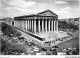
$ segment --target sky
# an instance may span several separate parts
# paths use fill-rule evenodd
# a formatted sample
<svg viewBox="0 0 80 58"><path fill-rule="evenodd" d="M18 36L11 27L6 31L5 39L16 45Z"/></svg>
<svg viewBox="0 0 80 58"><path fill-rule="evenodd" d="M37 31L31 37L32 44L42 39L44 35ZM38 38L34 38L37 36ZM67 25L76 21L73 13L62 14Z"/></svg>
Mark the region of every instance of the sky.
<svg viewBox="0 0 80 58"><path fill-rule="evenodd" d="M0 0L0 5L1 3L0 8L1 8L0 11L0 18L5 17L12 17L21 16L25 15L38 13L42 11L49 10L50 10L56 14L57 14L59 19L70 18L80 17L80 13L79 0Z"/></svg>

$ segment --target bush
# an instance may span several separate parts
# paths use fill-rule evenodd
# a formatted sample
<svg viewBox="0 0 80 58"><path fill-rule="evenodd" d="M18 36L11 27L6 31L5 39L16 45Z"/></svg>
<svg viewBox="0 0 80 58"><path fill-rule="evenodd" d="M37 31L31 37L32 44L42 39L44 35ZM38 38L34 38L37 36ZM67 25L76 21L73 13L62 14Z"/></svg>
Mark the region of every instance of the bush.
<svg viewBox="0 0 80 58"><path fill-rule="evenodd" d="M70 29L70 28L67 22L65 21L59 21L58 27L62 29Z"/></svg>
<svg viewBox="0 0 80 58"><path fill-rule="evenodd" d="M21 36L21 33L17 31L14 33L14 36Z"/></svg>
<svg viewBox="0 0 80 58"><path fill-rule="evenodd" d="M22 52L24 51L20 49L18 49L18 46L10 44L8 41L1 39L1 53L4 55L15 55L16 52L19 56Z"/></svg>
<svg viewBox="0 0 80 58"><path fill-rule="evenodd" d="M4 34L5 30L5 29L9 29L9 26L4 22L2 22L1 25L1 30Z"/></svg>
<svg viewBox="0 0 80 58"><path fill-rule="evenodd" d="M1 37L1 52L5 51L7 48L6 43L7 45L7 41L2 39Z"/></svg>
<svg viewBox="0 0 80 58"><path fill-rule="evenodd" d="M69 26L71 28L75 30L79 30L78 26L76 25L74 25L70 23Z"/></svg>
<svg viewBox="0 0 80 58"><path fill-rule="evenodd" d="M20 36L21 35L20 32L19 32L11 26L8 25L4 22L2 22L1 25L1 30L5 36L6 35L10 37L13 36Z"/></svg>
<svg viewBox="0 0 80 58"><path fill-rule="evenodd" d="M78 26L71 23L68 24L66 21L59 21L58 27L61 29L70 29L79 30Z"/></svg>

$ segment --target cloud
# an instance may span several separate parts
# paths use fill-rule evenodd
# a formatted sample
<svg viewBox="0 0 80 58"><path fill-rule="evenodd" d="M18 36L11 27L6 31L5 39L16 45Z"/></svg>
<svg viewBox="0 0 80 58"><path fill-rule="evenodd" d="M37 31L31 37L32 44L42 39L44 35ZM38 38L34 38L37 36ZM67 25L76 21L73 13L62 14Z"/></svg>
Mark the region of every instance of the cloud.
<svg viewBox="0 0 80 58"><path fill-rule="evenodd" d="M34 14L39 12L47 8L47 5L44 3L39 3L34 1L30 1L20 0L12 0L8 2L10 6L8 6L2 9L5 10L3 12L4 14L3 15L7 13L6 17L7 16L14 16L12 17L17 16L18 16L22 14L22 15L33 14L34 12Z"/></svg>
<svg viewBox="0 0 80 58"><path fill-rule="evenodd" d="M67 2L63 1L64 0L58 1L56 0L54 4L54 2L50 2L50 4L47 0L47 2L39 2L38 0L38 2L35 0L8 0L8 3L6 0L2 0L2 1L6 1L1 5L4 5L4 7L2 6L3 7L1 12L0 12L2 15L1 16L7 17L8 16L12 16L12 17L24 15L33 14L43 11L47 9L48 9L52 11L58 15L59 15L59 19L60 18L72 17L79 16L79 9L78 11L77 7L73 6L76 8L72 9L74 8L70 5L69 4L71 2ZM64 3L68 3L66 4ZM6 4L7 4L7 5L6 6ZM63 6L63 4L64 4L64 5Z"/></svg>
<svg viewBox="0 0 80 58"><path fill-rule="evenodd" d="M71 9L71 7L64 7L60 9L57 9L56 12L58 13L68 13Z"/></svg>
<svg viewBox="0 0 80 58"><path fill-rule="evenodd" d="M21 11L25 13L27 12L27 13L31 12L29 13L33 12L31 13L36 12L37 12L42 9L46 8L46 4L44 3L39 3L34 1L30 1L20 0L13 0L9 2L9 5L13 6L11 7L7 7L9 8L15 9ZM13 7L14 8L12 8L12 7Z"/></svg>
<svg viewBox="0 0 80 58"><path fill-rule="evenodd" d="M55 1L55 3L60 4L64 4L68 2L60 1Z"/></svg>
<svg viewBox="0 0 80 58"><path fill-rule="evenodd" d="M70 11L71 9L71 7L64 7L60 9L55 9L54 12L58 15L60 16L57 18L61 18L59 19L64 18L68 18L72 17L72 15Z"/></svg>
<svg viewBox="0 0 80 58"><path fill-rule="evenodd" d="M27 1L27 2L24 0L13 0L9 2L8 1L9 5L16 7L14 6L22 8L30 7L36 4L36 2L32 1Z"/></svg>
<svg viewBox="0 0 80 58"><path fill-rule="evenodd" d="M71 18L80 17L80 12L79 7L74 9L75 8L67 7L62 7L64 8L54 10L54 12L58 15L60 16L57 18L61 19L64 18L62 19L67 18Z"/></svg>
<svg viewBox="0 0 80 58"><path fill-rule="evenodd" d="M72 8L70 7L65 7L60 9L63 11L70 10Z"/></svg>
<svg viewBox="0 0 80 58"><path fill-rule="evenodd" d="M72 15L69 11L65 11L59 10L55 12L58 16L59 19L61 19L64 18L62 19L67 18L71 18L72 16Z"/></svg>

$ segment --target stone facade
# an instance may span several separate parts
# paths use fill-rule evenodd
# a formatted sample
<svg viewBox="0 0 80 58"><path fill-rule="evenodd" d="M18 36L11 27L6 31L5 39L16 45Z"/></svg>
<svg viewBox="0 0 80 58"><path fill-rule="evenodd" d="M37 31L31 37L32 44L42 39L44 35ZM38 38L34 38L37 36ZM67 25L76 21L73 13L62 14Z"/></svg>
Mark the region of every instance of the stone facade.
<svg viewBox="0 0 80 58"><path fill-rule="evenodd" d="M54 31L58 31L58 16L56 14L49 10L48 10L41 12L35 15L35 14L28 15L24 16L14 17L14 26L22 29L33 33L47 32Z"/></svg>

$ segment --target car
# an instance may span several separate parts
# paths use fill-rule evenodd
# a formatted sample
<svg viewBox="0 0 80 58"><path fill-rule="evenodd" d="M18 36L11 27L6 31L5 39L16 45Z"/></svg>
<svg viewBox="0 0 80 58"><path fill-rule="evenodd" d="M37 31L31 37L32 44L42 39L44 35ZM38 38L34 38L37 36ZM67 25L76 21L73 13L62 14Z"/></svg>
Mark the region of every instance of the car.
<svg viewBox="0 0 80 58"><path fill-rule="evenodd" d="M41 55L41 53L36 53L36 55Z"/></svg>
<svg viewBox="0 0 80 58"><path fill-rule="evenodd" d="M41 52L41 55L46 55L46 52L42 51L44 52Z"/></svg>
<svg viewBox="0 0 80 58"><path fill-rule="evenodd" d="M33 42L28 42L29 47L30 46L35 45Z"/></svg>
<svg viewBox="0 0 80 58"><path fill-rule="evenodd" d="M47 51L48 50L44 48L40 49L43 51Z"/></svg>
<svg viewBox="0 0 80 58"><path fill-rule="evenodd" d="M35 46L34 47L34 51L39 51L39 48Z"/></svg>

